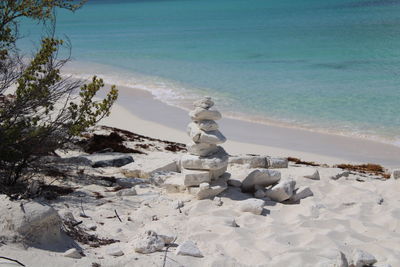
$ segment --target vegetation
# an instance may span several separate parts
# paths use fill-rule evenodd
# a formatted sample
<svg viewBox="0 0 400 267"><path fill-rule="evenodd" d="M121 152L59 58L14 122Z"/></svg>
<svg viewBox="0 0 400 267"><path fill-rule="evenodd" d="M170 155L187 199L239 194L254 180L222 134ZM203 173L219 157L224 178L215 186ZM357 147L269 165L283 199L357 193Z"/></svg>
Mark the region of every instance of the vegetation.
<svg viewBox="0 0 400 267"><path fill-rule="evenodd" d="M33 57L28 63L22 59L16 46L16 42L19 37L18 27L21 18L25 17L55 27L55 8L61 8L74 11L81 7L85 1L67 0L5 0L0 2L0 186L11 185L15 184L26 169L33 165L39 158L65 146L71 139L79 135L104 117L109 115L111 107L119 95L114 85L103 100L99 101L94 100L95 95L104 85L103 81L94 76L91 83L87 84L61 76L61 69L68 59L58 59L58 53L62 47L69 47L64 41L54 37L54 30L46 37L41 40L41 46Z"/></svg>

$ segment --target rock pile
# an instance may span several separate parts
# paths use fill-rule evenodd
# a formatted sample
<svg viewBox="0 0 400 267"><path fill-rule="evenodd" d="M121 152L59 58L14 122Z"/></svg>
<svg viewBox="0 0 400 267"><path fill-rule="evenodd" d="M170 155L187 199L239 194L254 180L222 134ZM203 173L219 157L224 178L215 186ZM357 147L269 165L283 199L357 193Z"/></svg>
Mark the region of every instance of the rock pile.
<svg viewBox="0 0 400 267"><path fill-rule="evenodd" d="M223 148L219 145L227 141L225 137L219 130L219 125L214 121L222 118L221 114L218 110L211 109L215 104L209 96L194 102L194 110L190 111L189 115L193 121L188 126L188 134L191 140L187 145L188 153L181 158L180 163L181 175L170 181L170 184L167 184L167 190L176 191L188 190L192 194L196 195L198 199L210 198L224 191L227 187L226 181L223 178L219 179L226 171L228 166L229 157Z"/></svg>

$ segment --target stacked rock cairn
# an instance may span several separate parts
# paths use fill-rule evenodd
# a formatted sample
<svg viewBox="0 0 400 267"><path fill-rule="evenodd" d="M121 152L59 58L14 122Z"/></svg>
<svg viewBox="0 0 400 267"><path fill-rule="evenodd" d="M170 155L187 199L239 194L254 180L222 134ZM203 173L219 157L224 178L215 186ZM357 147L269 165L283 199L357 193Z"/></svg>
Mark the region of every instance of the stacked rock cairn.
<svg viewBox="0 0 400 267"><path fill-rule="evenodd" d="M227 141L225 137L218 129L219 127L215 121L221 119L221 114L218 110L211 109L215 104L209 96L194 102L194 109L189 114L192 121L188 126L187 132L190 137L191 141L187 146L188 150L188 154L184 155L181 160L181 170L184 180L184 185L189 188L190 192L198 195L199 191L208 192L208 195L217 193L217 191L223 191L227 187L223 185L213 186L212 182L217 180L226 172L229 159L228 155L223 148L219 145Z"/></svg>

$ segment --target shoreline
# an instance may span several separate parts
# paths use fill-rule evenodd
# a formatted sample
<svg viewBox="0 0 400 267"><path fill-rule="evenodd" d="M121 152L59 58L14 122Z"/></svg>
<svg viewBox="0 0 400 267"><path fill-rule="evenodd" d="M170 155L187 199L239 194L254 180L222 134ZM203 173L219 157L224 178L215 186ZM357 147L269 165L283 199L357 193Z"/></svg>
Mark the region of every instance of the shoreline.
<svg viewBox="0 0 400 267"><path fill-rule="evenodd" d="M229 154L240 154L255 153L274 156L290 157L298 157L304 160L333 165L343 163L361 164L368 163L380 164L387 168L395 168L400 166L400 147L393 145L352 137L348 137L279 126L261 124L228 118L223 115L223 119L218 122L228 140L224 146ZM190 140L186 133L186 127L190 120L185 110L165 103L157 99L149 92L145 90L122 86L118 86L120 94L119 98L109 117L100 122L100 124L121 128L141 134L182 143L186 143ZM220 104L216 101L216 107Z"/></svg>

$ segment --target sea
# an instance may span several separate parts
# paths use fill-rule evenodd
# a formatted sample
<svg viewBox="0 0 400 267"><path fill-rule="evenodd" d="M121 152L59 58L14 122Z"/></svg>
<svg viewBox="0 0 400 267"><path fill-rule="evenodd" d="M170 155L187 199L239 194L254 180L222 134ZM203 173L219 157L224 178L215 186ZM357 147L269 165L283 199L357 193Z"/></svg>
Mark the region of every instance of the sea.
<svg viewBox="0 0 400 267"><path fill-rule="evenodd" d="M57 20L56 36L68 40L71 45L71 62L64 71L80 79L95 74L103 78L105 82L127 87L148 90L158 99L174 106L187 107L192 100L205 95L214 97L218 107L226 116L257 122L302 128L310 130L364 138L400 145L400 0L129 0L89 0L84 7L73 13L61 10L56 10ZM43 25L29 21L22 21L19 47L28 55L38 47L38 41L47 31Z"/></svg>

